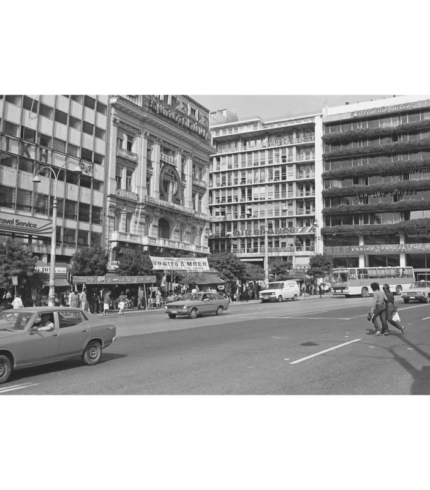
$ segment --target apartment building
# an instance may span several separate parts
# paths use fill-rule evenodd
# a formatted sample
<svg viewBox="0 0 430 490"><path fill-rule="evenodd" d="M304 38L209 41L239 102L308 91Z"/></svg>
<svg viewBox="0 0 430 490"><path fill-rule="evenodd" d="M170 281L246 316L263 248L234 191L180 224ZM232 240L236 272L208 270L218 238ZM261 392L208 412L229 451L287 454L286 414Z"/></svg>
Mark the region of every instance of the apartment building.
<svg viewBox="0 0 430 490"><path fill-rule="evenodd" d="M216 152L211 158L209 189L209 205L212 220L210 240L211 253L226 251L234 253L243 261L263 264L265 252L265 232L267 219L269 265L275 261L289 261L295 269L303 269L307 267L311 255L319 252L320 238L321 200L315 198L321 194L321 179L315 179L316 175L321 174L321 145L315 145L315 141L320 141L322 134L321 113L264 120L257 116L239 120L231 111L224 110L211 113L211 133Z"/></svg>
<svg viewBox="0 0 430 490"><path fill-rule="evenodd" d="M106 247L110 252L110 261L113 268L123 254L133 254L137 250L160 251L167 255L171 254L204 256L209 254L208 238L209 228L208 196L209 156L214 150L210 143L209 120L209 111L190 97L183 95L115 95L110 97L111 116L110 121L110 136L109 169L107 181L107 194Z"/></svg>
<svg viewBox="0 0 430 490"><path fill-rule="evenodd" d="M56 185L58 200L58 209L56 251L56 260L68 263L78 247L103 245L104 188L106 155L106 144L108 137L108 97L92 95L0 95L0 240L5 241L8 237L18 239L44 261L49 261L52 226L52 201ZM39 174L41 182L35 185L32 178L44 166L50 166L58 176L58 184L50 172ZM77 175L70 170L76 166L80 166L81 176Z"/></svg>
<svg viewBox="0 0 430 490"><path fill-rule="evenodd" d="M322 231L324 242L324 252L333 256L333 265L339 267L413 266L418 278L430 278L430 96L402 96L323 109L324 170L323 174L324 224Z"/></svg>

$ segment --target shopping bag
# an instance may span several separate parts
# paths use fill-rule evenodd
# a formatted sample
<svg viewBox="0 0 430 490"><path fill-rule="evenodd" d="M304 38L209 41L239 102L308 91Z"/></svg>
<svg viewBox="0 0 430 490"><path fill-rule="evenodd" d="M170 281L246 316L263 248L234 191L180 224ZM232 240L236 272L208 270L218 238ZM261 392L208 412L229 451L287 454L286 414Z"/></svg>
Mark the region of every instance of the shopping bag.
<svg viewBox="0 0 430 490"><path fill-rule="evenodd" d="M392 320L398 322L402 321L401 320L399 315L397 311L392 315Z"/></svg>

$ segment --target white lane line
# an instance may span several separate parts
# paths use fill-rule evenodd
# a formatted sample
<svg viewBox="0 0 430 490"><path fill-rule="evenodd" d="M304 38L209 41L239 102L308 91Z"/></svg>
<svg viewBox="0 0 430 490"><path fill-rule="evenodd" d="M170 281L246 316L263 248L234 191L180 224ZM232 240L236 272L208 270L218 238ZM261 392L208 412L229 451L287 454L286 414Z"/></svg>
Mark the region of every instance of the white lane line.
<svg viewBox="0 0 430 490"><path fill-rule="evenodd" d="M287 317L282 317L280 318L295 319L299 319L318 320L329 320L327 319L336 320L349 320L352 318L348 318L330 317L305 317L299 316L289 316Z"/></svg>
<svg viewBox="0 0 430 490"><path fill-rule="evenodd" d="M429 317L424 318L421 320L425 320L430 319L430 315Z"/></svg>
<svg viewBox="0 0 430 490"><path fill-rule="evenodd" d="M356 342L360 341L362 339L355 339L355 340L341 344L337 346L333 347L317 353L298 360L292 362L289 364L296 364L303 361L320 355L325 353L339 348L353 343Z"/></svg>
<svg viewBox="0 0 430 490"><path fill-rule="evenodd" d="M8 392L31 387L36 386L38 386L38 383L31 384L19 385L13 387L9 387L1 389L0 390L0 394Z"/></svg>

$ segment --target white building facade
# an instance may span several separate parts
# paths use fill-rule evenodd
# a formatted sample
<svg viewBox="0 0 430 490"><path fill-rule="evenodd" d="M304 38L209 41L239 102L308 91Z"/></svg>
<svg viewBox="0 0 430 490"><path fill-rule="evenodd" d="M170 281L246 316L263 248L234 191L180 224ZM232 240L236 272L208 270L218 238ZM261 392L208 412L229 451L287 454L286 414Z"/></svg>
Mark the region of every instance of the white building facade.
<svg viewBox="0 0 430 490"><path fill-rule="evenodd" d="M131 254L138 250L181 256L193 255L204 256L209 254L208 238L209 228L208 198L209 156L214 151L210 141L208 110L188 96L178 95L151 96L147 95L119 96L110 97L111 107L109 169L107 177L106 208L106 247L110 252L110 264L115 267L122 254Z"/></svg>
<svg viewBox="0 0 430 490"><path fill-rule="evenodd" d="M290 262L295 270L306 269L311 255L323 252L320 236L321 208L321 182L322 148L320 143L322 134L321 114L279 118L265 121L258 117L239 120L226 110L211 113L211 133L216 152L211 159L209 204L212 220L210 243L212 253L226 251L234 253L243 261L263 264L265 251L265 225L267 216L269 265L276 261Z"/></svg>

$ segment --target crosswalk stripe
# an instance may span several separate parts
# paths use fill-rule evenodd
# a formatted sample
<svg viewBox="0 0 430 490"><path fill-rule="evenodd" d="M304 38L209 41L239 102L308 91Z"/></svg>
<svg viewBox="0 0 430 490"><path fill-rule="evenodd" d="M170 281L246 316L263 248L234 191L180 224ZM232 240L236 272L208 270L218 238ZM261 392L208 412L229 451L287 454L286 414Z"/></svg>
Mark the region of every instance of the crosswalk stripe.
<svg viewBox="0 0 430 490"><path fill-rule="evenodd" d="M17 385L9 387L1 388L0 390L0 394L8 392L31 387L36 386L38 386L38 383L27 383L23 385Z"/></svg>

